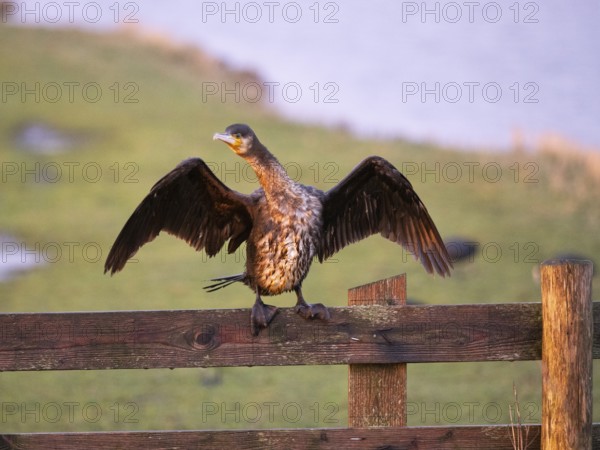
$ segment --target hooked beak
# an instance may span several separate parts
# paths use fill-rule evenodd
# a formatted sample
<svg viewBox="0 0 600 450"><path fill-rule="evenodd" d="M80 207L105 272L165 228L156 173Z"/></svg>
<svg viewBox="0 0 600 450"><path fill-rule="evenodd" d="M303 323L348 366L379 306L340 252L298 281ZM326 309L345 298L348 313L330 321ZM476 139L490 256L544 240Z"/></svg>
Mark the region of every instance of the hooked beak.
<svg viewBox="0 0 600 450"><path fill-rule="evenodd" d="M231 149L237 153L242 143L241 138L237 138L227 133L215 133L213 136L213 140L219 140L227 144Z"/></svg>
<svg viewBox="0 0 600 450"><path fill-rule="evenodd" d="M213 140L219 140L232 145L236 144L236 140L237 141L234 137L229 134L225 133L215 133L213 136Z"/></svg>

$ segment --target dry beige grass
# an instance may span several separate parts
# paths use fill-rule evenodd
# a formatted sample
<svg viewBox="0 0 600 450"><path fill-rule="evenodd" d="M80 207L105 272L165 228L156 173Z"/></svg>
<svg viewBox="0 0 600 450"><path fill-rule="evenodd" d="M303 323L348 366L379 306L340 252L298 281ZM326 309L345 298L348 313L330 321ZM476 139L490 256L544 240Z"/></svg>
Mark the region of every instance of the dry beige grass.
<svg viewBox="0 0 600 450"><path fill-rule="evenodd" d="M257 83L261 81L258 74L250 70L238 70L234 69L221 60L208 54L196 45L179 42L160 30L138 24L124 24L118 28L115 34L117 36L121 36L128 41L151 47L158 50L168 59L183 63L193 69L198 69L200 73L219 73L222 77L229 76L240 82L253 82Z"/></svg>
<svg viewBox="0 0 600 450"><path fill-rule="evenodd" d="M546 134L540 138L535 150L542 160L550 164L549 176L548 180L552 188L561 192L567 191L579 199L587 199L591 195L596 196L600 191L600 152L585 148L556 134Z"/></svg>
<svg viewBox="0 0 600 450"><path fill-rule="evenodd" d="M514 406L509 405L509 413L511 429L511 436L510 436L513 447L516 450L526 450L531 445L532 441L529 439L530 427L522 424L519 401L516 387L513 382L513 393L515 401Z"/></svg>

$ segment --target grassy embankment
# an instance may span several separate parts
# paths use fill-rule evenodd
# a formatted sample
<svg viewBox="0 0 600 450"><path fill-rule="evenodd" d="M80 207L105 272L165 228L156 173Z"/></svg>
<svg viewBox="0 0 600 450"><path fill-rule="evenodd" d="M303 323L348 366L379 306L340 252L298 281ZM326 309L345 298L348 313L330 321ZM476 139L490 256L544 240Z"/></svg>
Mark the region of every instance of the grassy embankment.
<svg viewBox="0 0 600 450"><path fill-rule="evenodd" d="M70 31L0 27L0 81L23 83L99 83L104 93L96 103L86 101L77 87L72 104L65 93L57 103L12 96L0 105L0 151L2 161L20 169L15 175L2 172L0 230L16 236L30 248L46 248L46 258L57 260L0 286L1 312L219 308L250 307L254 295L242 285L207 295L202 289L204 279L240 272L243 261L239 254L208 259L170 236L162 236L139 252L138 261L114 278L102 275L103 258L127 217L156 180L186 157L194 155L217 164L222 179L232 187L248 193L256 186L245 181L240 159L210 136L232 122L248 122L283 163L302 168L300 180L327 190L365 156L376 153L414 173L409 176L444 236L465 235L485 245L470 266L458 267L452 279L431 278L399 248L376 236L342 251L330 263L314 266L304 288L307 299L333 305L345 305L347 288L406 271L409 297L432 304L540 301L539 288L530 279L533 265L560 250L572 250L600 256L598 163L582 155L560 151L516 152L501 155L458 151L402 141L380 142L357 139L343 131L286 123L262 105L202 100L202 81L248 79L248 75L232 73L195 50L112 35L96 35ZM4 418L3 431L25 431L229 428L316 426L340 426L346 423L346 367L288 367L175 370L20 373L1 373L2 403L18 403L18 413ZM409 422L414 425L486 423L507 423L513 380L518 389L524 421L540 422L540 362L505 363L410 365L409 370ZM28 120L40 120L90 137L74 151L43 156L24 153L15 147L11 137L15 127ZM238 412L203 417L202 410L214 406ZM280 306L292 306L293 293L269 300ZM83 407L96 402L103 416L94 421L93 409L82 415ZM57 421L49 405L61 404L62 416ZM69 402L78 402L72 422L67 415ZM22 169L40 168L40 182ZM36 422L36 413L21 416L23 410L41 408ZM63 171L54 182L48 182L57 166ZM600 385L600 368L595 361L595 385ZM120 99L114 100L114 85L119 82ZM126 94L132 94L137 103L124 103ZM500 166L502 172L499 181L491 182ZM596 389L595 403L600 404L600 390ZM255 420L257 403L262 416ZM63 254L55 259L57 247Z"/></svg>

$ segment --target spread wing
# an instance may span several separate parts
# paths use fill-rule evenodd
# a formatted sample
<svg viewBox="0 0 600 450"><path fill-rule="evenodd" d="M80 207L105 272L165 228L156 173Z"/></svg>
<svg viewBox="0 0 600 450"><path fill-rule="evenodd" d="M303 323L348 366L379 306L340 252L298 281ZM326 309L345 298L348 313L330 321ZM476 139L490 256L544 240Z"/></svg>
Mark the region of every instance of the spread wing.
<svg viewBox="0 0 600 450"><path fill-rule="evenodd" d="M184 240L198 251L204 249L209 256L216 255L229 238L228 252L233 252L248 236L252 227L252 220L250 212L250 197L231 190L218 179L200 158L191 158L184 161L158 181L130 217L119 234L108 255L104 271L113 274L121 270L129 258L133 256L142 245L151 241L163 230Z"/></svg>
<svg viewBox="0 0 600 450"><path fill-rule="evenodd" d="M383 158L373 156L364 160L345 178L336 186L325 193L323 209L323 243L318 257L322 261L348 245L377 233L388 239L401 245L415 255L429 273L434 271L443 276L449 275L452 264L446 248L426 208L406 178L391 164Z"/></svg>

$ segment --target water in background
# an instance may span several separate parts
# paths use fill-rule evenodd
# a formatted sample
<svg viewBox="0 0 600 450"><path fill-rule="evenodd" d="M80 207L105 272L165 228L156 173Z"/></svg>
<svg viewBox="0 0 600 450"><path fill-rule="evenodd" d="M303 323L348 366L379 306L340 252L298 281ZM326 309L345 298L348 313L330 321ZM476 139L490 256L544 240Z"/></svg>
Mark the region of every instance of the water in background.
<svg viewBox="0 0 600 450"><path fill-rule="evenodd" d="M517 134L530 146L545 133L556 133L586 146L600 148L600 97L597 84L600 80L600 6L599 2L550 0L542 2L391 2L387 1L287 2L199 2L188 0L165 2L125 2L104 1L79 3L69 12L65 2L19 2L20 8L38 9L39 25L82 25L88 27L111 27L131 23L165 33L179 41L195 43L235 67L256 71L265 83L261 85L221 86L219 80L208 80L204 94L234 102L236 94L250 101L261 97L289 117L298 120L346 126L358 134L379 137L403 136L414 140L429 140L444 144L498 149L510 147ZM34 25L35 12L25 17L15 15L17 22ZM59 5L61 17L56 21L55 5Z"/></svg>

